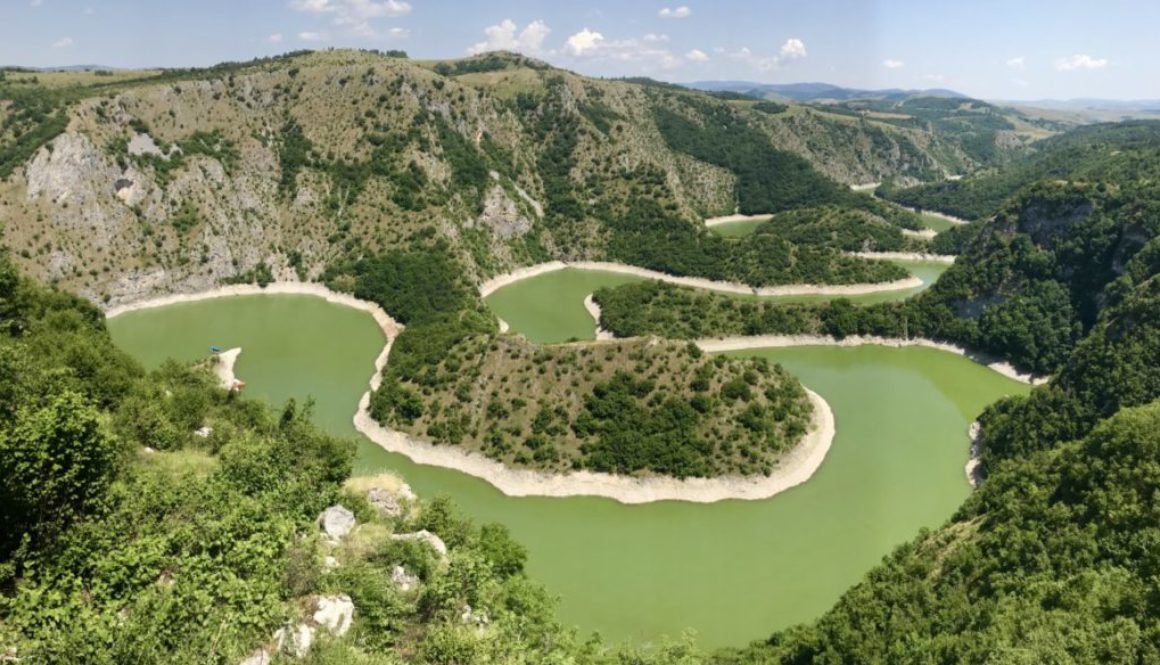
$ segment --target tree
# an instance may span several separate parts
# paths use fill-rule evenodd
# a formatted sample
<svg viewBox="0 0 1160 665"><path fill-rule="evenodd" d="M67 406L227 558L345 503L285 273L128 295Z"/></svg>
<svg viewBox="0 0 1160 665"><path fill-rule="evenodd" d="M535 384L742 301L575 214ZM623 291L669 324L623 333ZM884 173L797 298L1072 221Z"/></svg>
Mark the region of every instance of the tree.
<svg viewBox="0 0 1160 665"><path fill-rule="evenodd" d="M118 444L102 426L98 410L85 398L69 389L50 398L44 407L20 410L10 431L0 431L0 475L4 480L0 494L0 554L8 555L27 539L38 540L51 537L97 506L104 495L116 472L118 464Z"/></svg>

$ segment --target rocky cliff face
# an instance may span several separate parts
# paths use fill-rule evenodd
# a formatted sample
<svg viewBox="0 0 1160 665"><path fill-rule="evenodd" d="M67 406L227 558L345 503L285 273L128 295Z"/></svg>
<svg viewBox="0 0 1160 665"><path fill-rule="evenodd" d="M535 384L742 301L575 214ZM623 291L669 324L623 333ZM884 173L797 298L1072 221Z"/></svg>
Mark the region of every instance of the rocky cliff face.
<svg viewBox="0 0 1160 665"><path fill-rule="evenodd" d="M445 238L464 263L481 276L550 257L601 258L601 214L614 214L635 181L649 180L651 196L693 222L702 216L733 211L733 174L669 150L654 124L645 87L629 83L586 79L511 55L492 69L469 62L452 70L368 53L338 51L194 72L95 93L68 106L68 129L45 144L0 187L6 242L29 270L103 303L115 304L166 291L195 291L265 268L278 278L314 278L336 257L397 246L419 231ZM915 131L863 127L830 123L818 113L798 113L762 124L773 145L802 154L835 179L851 183L936 172L939 164L922 146L934 140ZM553 205L570 195L589 211L565 232L551 222Z"/></svg>

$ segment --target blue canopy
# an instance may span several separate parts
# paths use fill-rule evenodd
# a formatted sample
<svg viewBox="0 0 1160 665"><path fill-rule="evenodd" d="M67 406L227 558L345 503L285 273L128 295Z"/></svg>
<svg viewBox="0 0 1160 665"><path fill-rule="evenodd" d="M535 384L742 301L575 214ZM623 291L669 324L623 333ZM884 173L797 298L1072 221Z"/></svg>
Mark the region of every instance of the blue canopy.
<svg viewBox="0 0 1160 665"><path fill-rule="evenodd" d="M210 350L214 353L218 353L222 350L219 346L213 345L214 346L210 346Z"/></svg>

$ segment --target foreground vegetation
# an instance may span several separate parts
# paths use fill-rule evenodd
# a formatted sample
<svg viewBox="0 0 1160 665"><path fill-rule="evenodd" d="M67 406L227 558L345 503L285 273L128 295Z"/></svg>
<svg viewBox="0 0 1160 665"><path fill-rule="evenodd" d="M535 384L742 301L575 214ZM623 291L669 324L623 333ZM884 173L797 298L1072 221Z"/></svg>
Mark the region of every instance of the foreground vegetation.
<svg viewBox="0 0 1160 665"><path fill-rule="evenodd" d="M5 659L42 663L236 663L271 641L275 628L298 623L317 597L345 593L354 603L354 628L340 639L321 632L303 663L556 663L686 663L692 648L679 643L646 654L603 648L597 640L582 641L553 618L554 602L523 574L525 552L500 525L474 526L445 501L411 502L390 477L348 480L354 444L320 433L310 422L310 407L289 403L278 412L217 387L209 371L170 365L148 374L111 344L100 313L88 303L21 278L7 259L0 256L0 469L0 652ZM337 545L326 539L315 522L320 510L336 502L352 510L359 525ZM423 541L392 540L391 534L423 530L436 534L449 549L445 557ZM385 511L368 501L368 487L397 494L397 510Z"/></svg>

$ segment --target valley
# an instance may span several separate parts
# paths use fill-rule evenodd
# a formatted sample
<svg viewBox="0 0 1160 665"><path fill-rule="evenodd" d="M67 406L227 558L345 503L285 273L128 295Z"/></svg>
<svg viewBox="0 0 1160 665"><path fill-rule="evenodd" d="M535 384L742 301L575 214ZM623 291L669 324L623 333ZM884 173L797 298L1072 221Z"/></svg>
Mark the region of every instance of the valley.
<svg viewBox="0 0 1160 665"><path fill-rule="evenodd" d="M0 68L0 534L0 660L36 662L448 665L482 662L670 665L841 662L1151 662L1160 656L1155 494L1160 491L1160 121L1094 123L965 97L950 90L864 90L817 84L704 83L694 89L643 77L586 76L526 54L482 49L458 60L412 60L402 50L322 49L189 69L115 70ZM594 32L566 52L627 48ZM807 56L801 40L787 41L777 66ZM337 29L352 17L323 2Z"/></svg>

